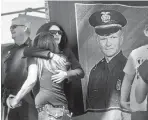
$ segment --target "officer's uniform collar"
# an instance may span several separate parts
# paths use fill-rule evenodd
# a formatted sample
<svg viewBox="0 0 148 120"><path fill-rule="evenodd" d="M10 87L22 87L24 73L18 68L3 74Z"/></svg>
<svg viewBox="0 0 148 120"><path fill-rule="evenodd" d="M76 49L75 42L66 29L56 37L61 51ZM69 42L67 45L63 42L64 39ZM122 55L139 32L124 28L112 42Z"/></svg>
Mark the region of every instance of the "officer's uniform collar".
<svg viewBox="0 0 148 120"><path fill-rule="evenodd" d="M108 66L109 70L111 71L118 63L119 65L119 62L123 61L123 54L121 50L116 56L115 56L107 63L106 59L104 57L104 60Z"/></svg>
<svg viewBox="0 0 148 120"><path fill-rule="evenodd" d="M31 45L31 40L29 36L28 38L25 42L25 43L19 46L20 45L14 44L14 47L18 47L29 46Z"/></svg>

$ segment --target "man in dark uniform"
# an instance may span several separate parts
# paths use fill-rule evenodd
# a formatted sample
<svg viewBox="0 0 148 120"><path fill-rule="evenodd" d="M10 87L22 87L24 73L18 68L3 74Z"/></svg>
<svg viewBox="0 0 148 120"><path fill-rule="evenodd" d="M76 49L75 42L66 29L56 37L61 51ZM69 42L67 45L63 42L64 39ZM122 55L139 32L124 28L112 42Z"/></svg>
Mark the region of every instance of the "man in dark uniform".
<svg viewBox="0 0 148 120"><path fill-rule="evenodd" d="M30 23L23 17L18 17L13 19L12 20L12 24L10 28L11 33L14 40L15 44L8 46L7 50L9 49L8 53L3 64L5 64L5 70L6 74L5 79L3 85L3 92L2 97L3 103L5 106L6 108L8 105L9 112L7 116L8 116L8 120L37 120L37 111L35 107L34 101L31 95L31 93L27 94L25 98L23 99L21 105L16 108L15 109L11 108L11 103L5 102L10 100L7 99L11 99L9 95L11 94L14 95L19 91L22 85L26 79L27 77L27 58L22 57L24 56L23 53L25 48L31 45L31 39L29 38L30 34Z"/></svg>
<svg viewBox="0 0 148 120"><path fill-rule="evenodd" d="M98 36L97 40L99 44L99 46L103 54L104 54L104 58L95 65L92 69L89 76L88 90L87 99L87 103L86 107L88 112L97 111L99 115L98 119L101 120L121 120L123 116L122 109L121 107L120 109L120 91L123 78L124 74L123 69L126 63L126 57L122 54L121 47L123 40L123 30L122 28L126 25L127 21L126 19L121 13L114 10L101 10L103 11L98 11L92 14L89 19L89 22L92 27L94 27L95 31Z"/></svg>

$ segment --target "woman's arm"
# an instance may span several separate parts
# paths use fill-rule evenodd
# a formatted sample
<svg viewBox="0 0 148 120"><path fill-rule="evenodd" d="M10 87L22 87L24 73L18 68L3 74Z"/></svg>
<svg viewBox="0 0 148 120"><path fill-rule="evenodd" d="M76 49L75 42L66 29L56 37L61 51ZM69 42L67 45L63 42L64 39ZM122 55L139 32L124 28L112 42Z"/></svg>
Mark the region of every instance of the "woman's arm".
<svg viewBox="0 0 148 120"><path fill-rule="evenodd" d="M25 48L24 52L24 56L27 57L35 57L47 59L51 59L55 61L57 64L61 65L65 65L65 61L66 63L65 59L62 58L58 55L49 51L50 50L46 50L33 47L28 47L26 48Z"/></svg>
<svg viewBox="0 0 148 120"><path fill-rule="evenodd" d="M139 79L138 83L135 90L135 94L136 100L138 103L142 103L145 99L148 93L148 84L147 84L141 79Z"/></svg>
<svg viewBox="0 0 148 120"><path fill-rule="evenodd" d="M35 64L31 64L28 69L28 76L26 80L20 90L17 94L10 102L10 103L12 107L17 105L25 95L31 91L35 84L37 80L37 65Z"/></svg>
<svg viewBox="0 0 148 120"><path fill-rule="evenodd" d="M83 78L84 76L84 72L82 68L75 68L77 69L67 71L67 78L74 77L79 78Z"/></svg>
<svg viewBox="0 0 148 120"><path fill-rule="evenodd" d="M54 82L59 83L66 79L66 78L70 80L72 80L68 78L75 78L73 77L78 78L82 78L83 76L83 70L82 70L78 68L74 70L65 71L61 70L56 70L56 72L55 70L56 74L52 75L51 80Z"/></svg>
<svg viewBox="0 0 148 120"><path fill-rule="evenodd" d="M28 47L26 48L25 48L24 52L24 56L29 57L38 57L46 59L49 59L51 57L49 55L50 51L46 50L33 47Z"/></svg>
<svg viewBox="0 0 148 120"><path fill-rule="evenodd" d="M67 49L68 55L68 60L70 61L71 65L71 70L67 71L67 76L68 78L73 77L79 78L83 78L85 74L84 71L81 66L79 62L72 51L70 50L72 49Z"/></svg>
<svg viewBox="0 0 148 120"><path fill-rule="evenodd" d="M72 49L66 48L64 51L65 56L69 59L68 60L71 64L71 69L67 71L60 70L56 70L56 74L52 75L51 80L54 82L59 83L66 79L67 78L70 80L80 79L84 77L84 72L80 64L71 50Z"/></svg>

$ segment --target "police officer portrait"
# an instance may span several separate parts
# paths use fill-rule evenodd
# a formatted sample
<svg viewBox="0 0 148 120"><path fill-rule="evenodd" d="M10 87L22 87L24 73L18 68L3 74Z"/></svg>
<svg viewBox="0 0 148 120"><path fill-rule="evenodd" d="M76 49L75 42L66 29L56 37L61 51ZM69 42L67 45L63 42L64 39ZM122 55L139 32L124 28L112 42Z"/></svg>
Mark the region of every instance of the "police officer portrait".
<svg viewBox="0 0 148 120"><path fill-rule="evenodd" d="M125 75L124 68L126 64L128 57L132 50L148 44L147 38L143 32L148 20L147 11L148 13L148 7L138 7L128 6L120 4L101 4L97 3L93 4L85 4L77 3L75 6L76 10L77 32L80 62L85 72L85 76L82 82L85 110L88 116L82 119L91 119L92 117L99 120L129 120L133 119L132 113L137 114L137 111L146 111L147 100L141 104L131 101L135 101L135 95L131 92L127 100L126 105L130 105L129 109L121 105L121 91L123 80ZM135 91L135 88L132 88L132 91Z"/></svg>

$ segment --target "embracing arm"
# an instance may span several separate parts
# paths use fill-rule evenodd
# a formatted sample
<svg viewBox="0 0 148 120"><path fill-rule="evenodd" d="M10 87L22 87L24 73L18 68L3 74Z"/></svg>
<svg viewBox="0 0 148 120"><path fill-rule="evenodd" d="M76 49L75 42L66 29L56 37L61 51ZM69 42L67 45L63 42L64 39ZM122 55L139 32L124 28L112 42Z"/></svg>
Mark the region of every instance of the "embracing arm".
<svg viewBox="0 0 148 120"><path fill-rule="evenodd" d="M71 64L71 69L67 71L60 70L56 70L57 73L53 75L52 76L51 80L54 82L60 83L62 81L66 79L64 78L68 78L69 81L77 79L80 79L84 77L84 72L81 66L76 58L70 49L66 49L65 48L64 53L68 60Z"/></svg>
<svg viewBox="0 0 148 120"><path fill-rule="evenodd" d="M82 78L84 77L84 72L82 68L75 68L77 69L67 71L67 78L73 77Z"/></svg>
<svg viewBox="0 0 148 120"><path fill-rule="evenodd" d="M15 99L18 103L27 93L31 91L35 84L37 80L37 65L35 64L31 64L28 69L28 76L26 80L20 90L17 94L15 98Z"/></svg>
<svg viewBox="0 0 148 120"><path fill-rule="evenodd" d="M70 77L83 78L85 74L84 71L81 66L79 62L72 51L70 50L72 49L67 49L67 51L69 54L68 53L68 58L71 64L71 70L67 71L67 77L69 78Z"/></svg>
<svg viewBox="0 0 148 120"><path fill-rule="evenodd" d="M25 48L24 52L24 56L29 57L35 57L47 59L51 59L55 61L57 64L61 65L65 65L65 61L66 63L65 59L63 59L57 54L50 52L52 51L37 48L33 47L28 47L26 48Z"/></svg>
<svg viewBox="0 0 148 120"><path fill-rule="evenodd" d="M49 54L51 53L47 50L37 48L33 47L28 47L26 48L25 48L24 52L24 56L29 57L38 57L48 59L50 58Z"/></svg>

